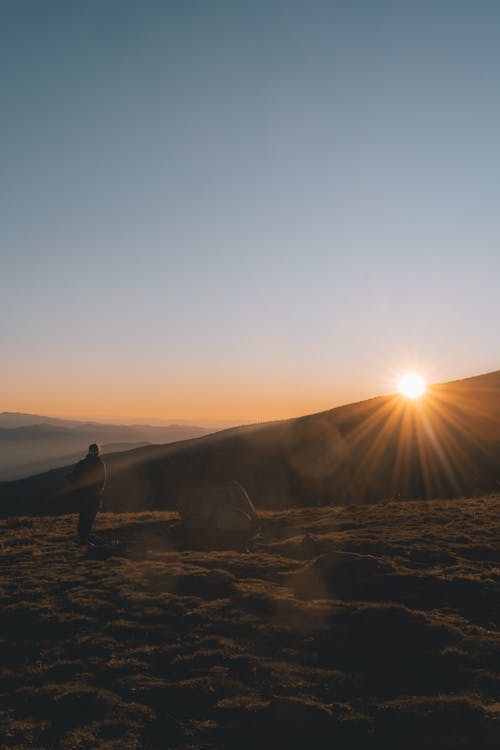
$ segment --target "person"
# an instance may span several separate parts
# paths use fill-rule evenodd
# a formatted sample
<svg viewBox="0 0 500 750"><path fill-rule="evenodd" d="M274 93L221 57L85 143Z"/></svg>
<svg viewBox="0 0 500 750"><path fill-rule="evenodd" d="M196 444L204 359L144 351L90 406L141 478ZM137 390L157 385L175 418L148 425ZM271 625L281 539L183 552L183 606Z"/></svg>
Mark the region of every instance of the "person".
<svg viewBox="0 0 500 750"><path fill-rule="evenodd" d="M71 475L71 482L73 487L78 494L79 500L78 539L79 544L94 544L91 534L92 526L96 516L102 505L102 495L106 481L106 468L101 456L101 448L94 442L89 447L87 456L77 463Z"/></svg>

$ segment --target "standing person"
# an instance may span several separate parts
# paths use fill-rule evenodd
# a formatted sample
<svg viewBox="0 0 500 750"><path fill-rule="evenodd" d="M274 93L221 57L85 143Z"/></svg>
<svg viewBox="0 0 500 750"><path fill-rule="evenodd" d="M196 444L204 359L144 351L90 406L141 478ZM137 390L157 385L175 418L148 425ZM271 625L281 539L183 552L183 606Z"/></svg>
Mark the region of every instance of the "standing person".
<svg viewBox="0 0 500 750"><path fill-rule="evenodd" d="M93 523L98 512L102 506L102 495L106 480L106 467L100 455L101 449L97 444L93 443L89 447L87 456L76 465L71 476L72 484L79 496L78 543L83 544L94 544L90 536Z"/></svg>

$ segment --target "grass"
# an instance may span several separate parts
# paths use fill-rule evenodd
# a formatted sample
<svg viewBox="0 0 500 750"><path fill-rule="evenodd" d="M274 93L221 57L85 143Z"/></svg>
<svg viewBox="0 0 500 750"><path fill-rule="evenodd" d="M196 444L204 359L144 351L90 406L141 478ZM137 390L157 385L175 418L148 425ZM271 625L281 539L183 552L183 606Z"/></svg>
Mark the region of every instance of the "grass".
<svg viewBox="0 0 500 750"><path fill-rule="evenodd" d="M496 750L500 745L500 497L295 510L263 513L263 536L252 553L183 549L174 513L101 514L94 528L102 543L91 551L75 545L76 516L13 518L0 522L0 746L6 750L96 750L266 748L408 748Z"/></svg>

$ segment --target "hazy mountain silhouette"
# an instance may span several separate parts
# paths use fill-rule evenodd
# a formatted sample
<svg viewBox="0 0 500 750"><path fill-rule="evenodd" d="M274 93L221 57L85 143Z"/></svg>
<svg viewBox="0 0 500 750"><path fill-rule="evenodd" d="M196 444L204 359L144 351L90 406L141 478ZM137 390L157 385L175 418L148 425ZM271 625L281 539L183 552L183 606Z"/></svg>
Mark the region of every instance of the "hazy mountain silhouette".
<svg viewBox="0 0 500 750"><path fill-rule="evenodd" d="M334 503L374 502L394 498L460 497L496 489L500 480L500 376L497 372L431 387L425 397L413 403L399 396L385 396L290 420L235 428L192 440L161 446L149 446L107 456L108 484L105 497L106 509L113 511L173 508L180 493L230 479L241 482L259 507L273 508ZM16 482L0 484L1 513L50 513L69 512L74 509L73 498L67 493L64 469Z"/></svg>
<svg viewBox="0 0 500 750"><path fill-rule="evenodd" d="M212 432L207 428L195 426L174 424L162 427L146 425L119 425L58 419L36 415L4 412L0 416L0 479L5 480L16 479L65 465L75 460L88 447L89 443L96 441L103 445L105 452L124 450L151 443L166 443L179 440L183 440Z"/></svg>
<svg viewBox="0 0 500 750"><path fill-rule="evenodd" d="M63 427L76 427L82 423L82 421L65 419L20 412L2 412L0 415L0 428L13 428L30 426L40 424L44 424Z"/></svg>

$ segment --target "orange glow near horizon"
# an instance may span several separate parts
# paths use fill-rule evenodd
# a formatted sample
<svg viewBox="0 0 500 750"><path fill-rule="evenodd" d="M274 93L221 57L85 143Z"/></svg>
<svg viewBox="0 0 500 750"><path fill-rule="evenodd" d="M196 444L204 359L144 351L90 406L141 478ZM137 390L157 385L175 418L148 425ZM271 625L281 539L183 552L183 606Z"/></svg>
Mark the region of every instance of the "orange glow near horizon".
<svg viewBox="0 0 500 750"><path fill-rule="evenodd" d="M51 389L51 399L46 389L31 393L32 399L13 399L13 390L0 410L29 412L47 416L107 422L169 423L179 421L217 429L235 425L284 419L325 411L344 405L340 413L325 416L316 422L326 425L327 442L324 446L341 461L341 471L349 474L354 498L368 496L380 466L387 466L386 498L410 496L415 476L421 476L422 497L445 496L451 487L456 494L464 489L474 493L473 478L477 475L479 484L486 441L497 444L500 427L500 406L496 407L497 390L472 388L465 380L427 387L420 397L403 397L401 392L377 397L369 393L342 391L335 393L304 391L297 395L273 387L262 393L235 388L215 391L206 387L205 392L170 389L176 397L138 389L140 400L133 401L124 385L104 397L104 389L98 393L87 386L76 395L70 388ZM342 462L354 449L361 459L354 467Z"/></svg>
<svg viewBox="0 0 500 750"><path fill-rule="evenodd" d="M189 422L209 426L250 423L286 419L316 413L382 396L390 391L391 379L371 387L360 380L342 384L332 389L306 387L302 383L282 387L275 383L256 382L252 386L247 382L233 383L227 378L218 384L208 381L200 386L194 379L184 384L174 382L162 387L157 379L145 385L129 380L120 382L104 375L94 384L90 375L85 382L76 383L76 377L55 383L44 380L12 383L3 395L0 411L20 412L70 419L109 422L139 421L147 423ZM384 396L376 413L359 425L360 431L370 430L374 421L379 431L381 423L390 431L405 403L413 409L420 400L434 404L434 387L430 387L420 398L401 398L401 392L391 398L390 406ZM384 441L384 436L375 434L370 451L376 450L376 444Z"/></svg>
<svg viewBox="0 0 500 750"><path fill-rule="evenodd" d="M221 378L219 383L208 382L200 384L195 382L173 382L166 386L154 381L147 383L114 381L110 375L102 375L93 386L91 376L84 382L78 382L76 375L65 382L13 382L3 395L0 411L20 412L60 418L106 422L149 421L184 421L195 422L203 426L203 422L241 424L286 419L330 409L377 395L367 387L361 387L358 383L342 385L331 389L292 384L285 387L269 382L240 383L230 382L230 378Z"/></svg>
<svg viewBox="0 0 500 750"><path fill-rule="evenodd" d="M240 393L227 389L223 392L205 392L193 394L177 389L174 398L164 394L142 393L137 399L117 388L108 394L93 392L83 389L76 395L61 389L56 393L30 394L30 398L22 397L4 399L0 411L29 413L58 418L107 422L146 421L195 421L203 425L203 421L237 424L286 419L330 409L348 403L370 397L371 393L361 393L345 389L335 393L291 393L270 389L266 392L253 391Z"/></svg>

